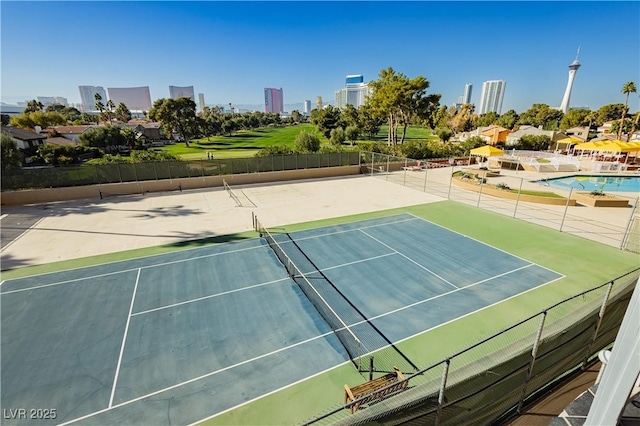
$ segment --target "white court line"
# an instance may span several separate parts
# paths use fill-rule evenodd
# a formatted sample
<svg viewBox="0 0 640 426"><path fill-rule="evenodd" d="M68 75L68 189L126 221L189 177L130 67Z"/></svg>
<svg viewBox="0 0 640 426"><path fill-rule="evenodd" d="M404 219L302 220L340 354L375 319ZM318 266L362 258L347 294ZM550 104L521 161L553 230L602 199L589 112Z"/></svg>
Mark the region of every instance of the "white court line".
<svg viewBox="0 0 640 426"><path fill-rule="evenodd" d="M26 291L54 286L75 282L82 281L86 281L97 278L101 278L107 276L130 272L131 272L136 270L140 268L134 268L115 272L110 272L108 273L95 275L90 277L86 277L68 280L63 281L54 283L31 287L12 290L4 292L0 292L0 295L4 295Z"/></svg>
<svg viewBox="0 0 640 426"><path fill-rule="evenodd" d="M129 262L147 259L155 257L160 257L173 255L177 253L183 253L195 250L204 250L227 243L214 243L208 247L197 247L181 250L157 254L153 254L126 259L108 262L85 266L81 266L52 272L46 272L10 279L10 281L18 280L22 279L48 275L98 267L121 263L125 262ZM259 248L263 247L259 245L258 246L224 252L216 253L209 255L200 256L195 258L184 259L186 260L197 259L205 257L237 252ZM126 271L136 270L136 268L129 268L131 269L121 270L121 272ZM157 265L148 265L144 267L152 267ZM168 264L173 262L167 262ZM159 266L166 263L162 263Z"/></svg>
<svg viewBox="0 0 640 426"><path fill-rule="evenodd" d="M374 237L366 232L360 229L360 231L372 239L376 241L382 245L392 250L411 262L433 275L451 286L457 289L460 288L429 269L417 262L400 252L378 239Z"/></svg>
<svg viewBox="0 0 640 426"><path fill-rule="evenodd" d="M415 215L412 213L407 212L406 214L412 215L416 218L445 230L459 235L463 237L474 241L478 243L491 248L509 255L515 258L522 260L526 262L535 264L542 268L560 275L564 278L566 276L543 266L502 249L469 236L457 231L450 229L438 224L428 220Z"/></svg>
<svg viewBox="0 0 640 426"><path fill-rule="evenodd" d="M3 214L1 215L0 216L0 220L8 216L8 214Z"/></svg>
<svg viewBox="0 0 640 426"><path fill-rule="evenodd" d="M66 422L58 425L63 426L92 417L99 414L124 406L175 388L203 379L234 368L275 354L310 342L325 337L334 333L335 332L331 331L282 348L258 356L223 368L185 381L150 393L109 407Z"/></svg>
<svg viewBox="0 0 640 426"><path fill-rule="evenodd" d="M370 261L385 257L397 255L399 253L395 252L391 252L393 253L389 253L372 257L355 261L350 262L321 269L317 270L321 272L322 272L326 271L356 264ZM310 272L312 273L308 273L305 275L311 275L314 271Z"/></svg>
<svg viewBox="0 0 640 426"><path fill-rule="evenodd" d="M135 285L133 291L131 302L124 333L119 356L113 384L110 398L109 403L109 407L111 407L113 402L119 374L122 359L127 336L133 308L134 305L137 288L139 281L141 270L142 269L138 269Z"/></svg>
<svg viewBox="0 0 640 426"><path fill-rule="evenodd" d="M368 318L367 321L362 321L355 323L350 326L351 327L376 319L384 317L410 308L427 302L435 300L440 298L463 290L492 280L496 278L510 274L537 265L533 264L529 264L512 270L474 283L464 287L459 287L454 290L439 294L426 299L421 300L394 310L372 317Z"/></svg>
<svg viewBox="0 0 640 426"><path fill-rule="evenodd" d="M347 230L343 230L305 237L300 238L296 238L295 241L300 241L314 239L339 234L352 232L356 232L363 229L368 229L383 226L412 221L416 220L421 218L415 216L409 219L398 220L391 222L384 223L371 225ZM344 224L324 226L326 227L315 228L312 230L334 227L343 225L352 224L355 222L349 222ZM286 241L279 244L285 244L291 242ZM306 230L301 231L296 232L305 232Z"/></svg>
<svg viewBox="0 0 640 426"><path fill-rule="evenodd" d="M253 285L236 289L214 294L193 299L168 305L163 306L135 313L130 316L134 316L146 314L152 312L170 308L216 297L222 296L242 291L253 289L259 287L276 283L284 281L287 281L291 278L287 277L283 278Z"/></svg>
<svg viewBox="0 0 640 426"><path fill-rule="evenodd" d="M298 381L274 390L270 392L239 404L205 418L197 421L188 426L193 426L197 424L219 416L256 401L270 395L300 383L304 381L328 372L342 366L350 361L346 362L317 373L304 379ZM398 341L393 344L396 344L411 339L445 325L467 316L473 314L510 299L533 290L543 285L556 281L557 279L538 286L526 291L502 300L474 311L435 326L427 330L421 331ZM469 287L477 285L495 278L515 272L535 265L532 264L474 283L466 287L451 291L445 294L454 293ZM444 294L423 300L408 306L388 312L384 314L371 318L370 320L386 316L419 304L444 296ZM374 352L382 350L391 345L388 345L372 351ZM366 322L364 321L352 325L351 327Z"/></svg>
<svg viewBox="0 0 640 426"><path fill-rule="evenodd" d="M332 331L306 340L239 363L168 387L110 407L89 414L58 425L63 426L121 407L178 387L212 376L216 374L272 355L323 337L330 335L335 332ZM523 292L468 313L414 334L398 341L393 344L397 344L433 330L460 319L521 295L558 280L558 278ZM293 383L285 386L251 400L230 408L224 411L207 418L212 418L229 411L294 385ZM446 295L442 294L424 300L405 307L394 310L369 319L370 320L380 318L405 309L415 305L439 298ZM464 289L510 273L536 265L531 264L470 285L466 287L453 290L446 294L450 294ZM351 361L339 365L318 373L315 376L322 374L339 367ZM374 352L384 349L390 345L376 349ZM366 322L367 321L363 321L350 327ZM306 378L295 383L298 383L308 379Z"/></svg>
<svg viewBox="0 0 640 426"><path fill-rule="evenodd" d="M20 289L13 290L5 292L0 292L0 294L6 294L30 290L65 284L72 282L89 280L106 276L135 271L138 269L149 269L162 266L195 260L197 260L231 253L235 253L245 251L261 248L267 249L267 247L259 245L259 246L217 253L179 260L166 262L158 264L144 266L137 268L133 268L101 274L62 281L43 285ZM58 271L50 274L62 272L68 272L66 271ZM138 259L124 260L127 261L134 261ZM104 266L102 265L94 265L94 267ZM22 278L31 278L32 276ZM48 274L40 274L44 276Z"/></svg>
<svg viewBox="0 0 640 426"><path fill-rule="evenodd" d="M145 314L156 311L170 308L212 298L255 288L275 283L289 280L291 278L287 277L280 279L271 281L227 291L180 302L143 311L132 314L134 316ZM322 269L321 272L342 267L373 260L384 257L396 255L398 252L394 252L343 264Z"/></svg>

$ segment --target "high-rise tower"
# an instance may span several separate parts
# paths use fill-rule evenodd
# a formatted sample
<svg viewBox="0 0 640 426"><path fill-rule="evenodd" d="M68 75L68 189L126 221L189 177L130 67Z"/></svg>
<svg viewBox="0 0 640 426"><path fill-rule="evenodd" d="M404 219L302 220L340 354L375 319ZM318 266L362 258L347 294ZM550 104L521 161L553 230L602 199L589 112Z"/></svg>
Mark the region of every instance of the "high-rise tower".
<svg viewBox="0 0 640 426"><path fill-rule="evenodd" d="M463 92L461 103L464 104L470 104L471 102L471 97L472 89L473 85L471 83L467 83L466 85L465 83L464 94Z"/></svg>
<svg viewBox="0 0 640 426"><path fill-rule="evenodd" d="M283 93L283 89L281 88L278 89L274 88L264 88L265 100L265 113L284 113Z"/></svg>
<svg viewBox="0 0 640 426"><path fill-rule="evenodd" d="M581 64L578 62L579 48L577 53L576 58L569 66L569 73L567 85L565 91L560 108L560 109L565 115L569 110L570 98L573 84L577 70L580 68Z"/></svg>
<svg viewBox="0 0 640 426"><path fill-rule="evenodd" d="M495 112L500 114L502 106L506 85L506 81L502 80L491 80L483 82L480 104L478 114L485 114L489 112Z"/></svg>

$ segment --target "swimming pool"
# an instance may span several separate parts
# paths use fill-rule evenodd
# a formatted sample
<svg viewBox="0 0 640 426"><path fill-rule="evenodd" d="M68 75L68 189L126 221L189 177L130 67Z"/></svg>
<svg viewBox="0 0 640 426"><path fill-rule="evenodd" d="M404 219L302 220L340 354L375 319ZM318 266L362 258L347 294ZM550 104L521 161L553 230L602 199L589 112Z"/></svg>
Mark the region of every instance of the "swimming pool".
<svg viewBox="0 0 640 426"><path fill-rule="evenodd" d="M546 186L550 186L567 189L571 188L588 191L598 190L612 192L640 192L640 176L601 176L576 175L559 178L552 178L534 181Z"/></svg>

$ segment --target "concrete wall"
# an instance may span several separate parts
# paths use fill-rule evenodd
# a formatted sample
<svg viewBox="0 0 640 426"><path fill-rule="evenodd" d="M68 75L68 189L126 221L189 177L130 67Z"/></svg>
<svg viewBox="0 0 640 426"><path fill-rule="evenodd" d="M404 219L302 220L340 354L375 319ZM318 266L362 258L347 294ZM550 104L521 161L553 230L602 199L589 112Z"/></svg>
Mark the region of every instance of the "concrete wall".
<svg viewBox="0 0 640 426"><path fill-rule="evenodd" d="M5 191L0 194L0 204L5 205L20 205L91 198L99 199L101 193L108 195L117 195L140 194L147 192L172 191L176 190L180 187L183 190L217 187L222 186L225 179L230 185L241 185L283 181L334 177L352 175L360 174L360 166L346 166L270 172L189 178L121 183L111 184L12 191Z"/></svg>

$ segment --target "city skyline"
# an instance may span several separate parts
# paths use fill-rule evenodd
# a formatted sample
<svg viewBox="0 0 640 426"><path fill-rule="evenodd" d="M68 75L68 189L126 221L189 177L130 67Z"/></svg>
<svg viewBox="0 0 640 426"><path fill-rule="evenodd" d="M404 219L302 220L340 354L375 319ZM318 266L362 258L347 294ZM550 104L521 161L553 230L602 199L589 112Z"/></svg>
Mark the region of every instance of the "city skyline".
<svg viewBox="0 0 640 426"><path fill-rule="evenodd" d="M625 82L637 80L637 70L640 66L638 40L639 22L627 19L640 13L638 2L338 2L251 2L234 2L3 2L1 20L2 66L1 101L12 104L41 96L63 96L72 104L81 103L78 87L83 84L105 87L149 87L152 100L167 97L167 85L192 86L207 97L209 104L263 104L264 87L283 87L289 104L300 104L309 99L333 99L336 88L343 87L346 75L363 74L367 82L377 78L380 70L389 67L412 78L422 75L431 82L428 92L441 94L441 106L456 103L465 84L479 85L484 81L499 79L510 82L501 110L524 111L537 102L560 108L567 81L567 69L580 45L580 75L573 84L570 106L597 109L603 105L625 102L620 91ZM76 36L93 31L94 21L69 20L69 16L99 16L106 22L119 22L118 30L109 33L107 42L122 49L97 48L95 38ZM66 23L73 30L59 33L52 49L44 49L38 32L23 32L24 21L36 28L46 28L52 20ZM388 32L371 29L402 24L404 43L397 44ZM158 22L178 22L191 23L182 31L169 31ZM616 31L596 31L604 21L616 23ZM344 39L344 27L354 34L364 34L357 39ZM629 98L629 109L638 111L638 96ZM478 92L472 94L471 103L480 104ZM487 28L487 18L501 25Z"/></svg>

